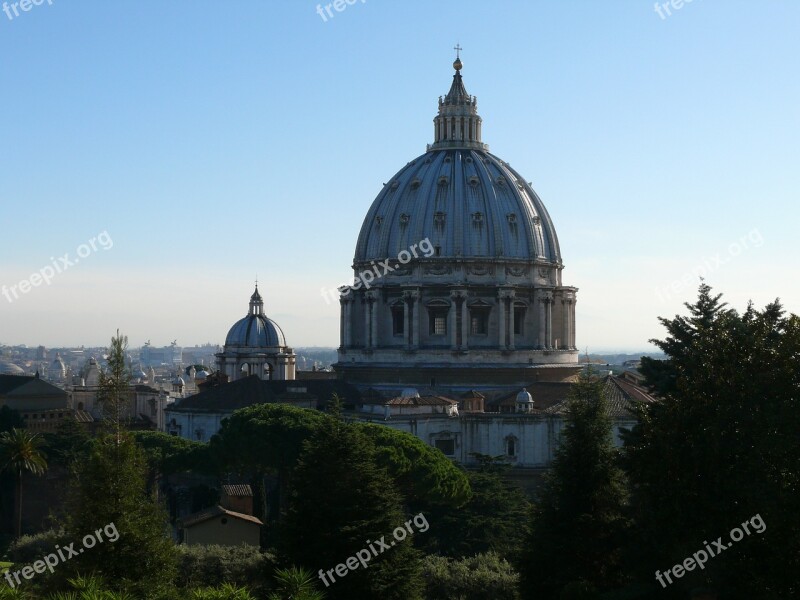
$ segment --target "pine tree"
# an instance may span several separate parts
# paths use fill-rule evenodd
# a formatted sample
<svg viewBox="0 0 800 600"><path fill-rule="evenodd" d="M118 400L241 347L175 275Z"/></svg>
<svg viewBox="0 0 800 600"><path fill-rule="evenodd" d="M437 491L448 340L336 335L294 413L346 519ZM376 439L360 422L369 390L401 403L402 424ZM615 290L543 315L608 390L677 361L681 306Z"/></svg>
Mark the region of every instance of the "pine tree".
<svg viewBox="0 0 800 600"><path fill-rule="evenodd" d="M601 381L584 378L572 387L561 443L536 507L520 565L522 597L526 599L559 598L565 589L583 588L601 591L613 589L622 582L621 551L626 524L623 514L626 501L624 474L617 464L618 452L613 445L611 420Z"/></svg>
<svg viewBox="0 0 800 600"><path fill-rule="evenodd" d="M88 461L77 469L77 483L70 496L70 513L65 527L69 538L75 541L76 548L81 547L81 540L102 529L106 540L97 544L66 564L84 573L94 573L118 589L129 589L138 597L146 598L171 582L175 566L174 544L170 539L166 514L146 491L146 458L129 434L121 432L118 442L116 434L103 434L96 441ZM111 541L115 531L119 534L116 541Z"/></svg>
<svg viewBox="0 0 800 600"><path fill-rule="evenodd" d="M702 283L696 303L686 305L690 315L660 320L669 334L662 340L650 340L666 353L666 360L642 360L642 371L662 401L641 410L639 425L626 437L625 457L633 488L637 567L642 579L652 580L655 570L668 568L703 546L704 540L726 539L730 530L757 515L767 524L764 533L751 535L676 582L673 587L687 590L695 586L711 586L729 598L788 597L800 594L796 574L800 569L800 450L796 439L800 426L800 365L800 319L794 315L786 317L779 302L773 302L759 312L750 305L742 315L728 307Z"/></svg>
<svg viewBox="0 0 800 600"><path fill-rule="evenodd" d="M329 587L322 588L330 600L361 598L380 598L384 600L418 600L421 596L420 564L418 552L413 549L408 531L406 540L396 542L392 532L403 527L404 518L401 508L401 498L388 474L377 464L374 447L360 429L331 417L316 437L307 444L293 475L293 487L289 510L283 525L279 547L286 564L309 568L314 573L331 570L370 546L381 548L376 542L382 539L391 547L371 558L366 569L360 565L342 577L335 574L325 576Z"/></svg>
<svg viewBox="0 0 800 600"><path fill-rule="evenodd" d="M125 363L125 357L128 344L127 336L121 336L118 329L112 339L107 358L107 369L101 371L99 380L98 399L107 427L114 432L119 441L124 423L129 418L127 402L129 398L131 375Z"/></svg>

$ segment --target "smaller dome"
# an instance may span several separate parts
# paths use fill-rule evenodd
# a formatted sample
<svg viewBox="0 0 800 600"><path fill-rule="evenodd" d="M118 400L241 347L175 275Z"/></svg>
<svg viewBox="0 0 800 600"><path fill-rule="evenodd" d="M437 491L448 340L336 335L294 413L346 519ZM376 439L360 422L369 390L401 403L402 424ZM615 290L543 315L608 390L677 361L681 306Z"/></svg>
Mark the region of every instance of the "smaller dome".
<svg viewBox="0 0 800 600"><path fill-rule="evenodd" d="M286 340L281 328L264 314L263 300L257 288L251 296L248 315L236 322L229 331L226 337L225 346L233 346L255 348L280 347L286 347Z"/></svg>
<svg viewBox="0 0 800 600"><path fill-rule="evenodd" d="M0 361L0 374L9 375L24 375L25 371L18 366L10 362L6 361Z"/></svg>
<svg viewBox="0 0 800 600"><path fill-rule="evenodd" d="M417 389L413 388L406 388L402 390L402 391L399 397L404 398L419 398L420 395Z"/></svg>
<svg viewBox="0 0 800 600"><path fill-rule="evenodd" d="M524 387L518 394L516 398L516 402L518 403L533 404L533 400L531 394Z"/></svg>
<svg viewBox="0 0 800 600"><path fill-rule="evenodd" d="M199 379L205 379L210 376L209 372L205 370L200 371L196 373L196 378Z"/></svg>
<svg viewBox="0 0 800 600"><path fill-rule="evenodd" d="M172 380L173 385L177 385L183 387L185 384L184 379L183 381L182 377L178 376Z"/></svg>

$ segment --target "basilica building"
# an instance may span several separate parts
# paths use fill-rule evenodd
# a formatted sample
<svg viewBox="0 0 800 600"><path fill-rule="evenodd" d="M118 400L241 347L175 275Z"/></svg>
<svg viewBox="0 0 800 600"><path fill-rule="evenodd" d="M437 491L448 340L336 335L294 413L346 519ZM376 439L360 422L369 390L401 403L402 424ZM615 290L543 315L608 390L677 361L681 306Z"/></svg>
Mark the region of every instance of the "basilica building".
<svg viewBox="0 0 800 600"><path fill-rule="evenodd" d="M510 390L534 381L566 381L579 371L575 339L575 307L577 288L562 284L563 263L555 227L545 207L529 183L506 162L491 153L482 139L482 122L475 97L468 94L461 75L462 61L456 58L452 84L446 96L440 98L434 124L434 142L389 179L368 210L358 238L353 265L356 284L341 290L341 339L336 370L343 379L358 386L385 389L424 386L458 392L471 389Z"/></svg>

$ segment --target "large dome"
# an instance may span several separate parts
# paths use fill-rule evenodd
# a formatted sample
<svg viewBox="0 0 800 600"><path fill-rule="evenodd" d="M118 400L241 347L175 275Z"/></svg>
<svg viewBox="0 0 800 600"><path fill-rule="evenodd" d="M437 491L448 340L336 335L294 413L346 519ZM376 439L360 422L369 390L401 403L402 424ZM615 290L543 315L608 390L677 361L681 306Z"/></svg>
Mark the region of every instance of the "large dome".
<svg viewBox="0 0 800 600"><path fill-rule="evenodd" d="M423 154L405 165L388 181L372 203L363 222L355 249L353 285L340 288L341 317L339 359L335 367L341 377L367 388L400 391L408 387L434 389L444 386L457 393L469 390L516 390L534 381L563 381L579 371L575 334L576 288L562 284L563 262L553 221L529 183L506 162L491 153L482 139L482 120L477 111L477 99L467 93L461 74L462 62L457 56L450 91L439 99L434 125L434 141Z"/></svg>
<svg viewBox="0 0 800 600"><path fill-rule="evenodd" d="M225 342L225 346L257 348L279 347L286 346L285 337L280 327L263 313L263 300L256 286L256 289L250 300L250 309L249 314L235 323L228 332Z"/></svg>
<svg viewBox="0 0 800 600"><path fill-rule="evenodd" d="M398 253L427 238L436 250L435 257L452 258L490 258L534 260L560 265L561 258L556 231L543 203L525 179L497 156L477 148L455 148L451 149L432 149L407 164L386 184L373 203L366 216L358 240L355 255L356 262L397 257Z"/></svg>

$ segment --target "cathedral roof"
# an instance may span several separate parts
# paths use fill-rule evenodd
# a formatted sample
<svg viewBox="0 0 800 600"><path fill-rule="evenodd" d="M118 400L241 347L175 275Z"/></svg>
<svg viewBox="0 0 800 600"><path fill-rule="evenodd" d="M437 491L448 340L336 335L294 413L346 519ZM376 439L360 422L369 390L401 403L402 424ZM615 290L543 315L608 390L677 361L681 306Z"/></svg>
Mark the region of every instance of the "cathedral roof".
<svg viewBox="0 0 800 600"><path fill-rule="evenodd" d="M477 99L467 93L461 74L461 60L457 59L451 88L447 95L439 100L439 112L435 119L435 139L426 152L406 164L386 183L370 207L362 225L355 252L355 262L397 258L399 253L426 239L436 248L433 259L500 259L534 261L561 266L562 262L556 231L548 212L529 182L506 162L490 152L482 140L481 119L477 112Z"/></svg>
<svg viewBox="0 0 800 600"><path fill-rule="evenodd" d="M264 303L256 285L255 290L250 299L250 307L248 315L238 321L232 326L227 335L225 345L252 348L283 347L287 345L283 332L279 326L264 314Z"/></svg>

